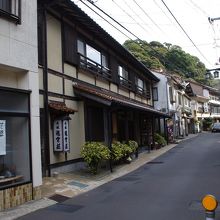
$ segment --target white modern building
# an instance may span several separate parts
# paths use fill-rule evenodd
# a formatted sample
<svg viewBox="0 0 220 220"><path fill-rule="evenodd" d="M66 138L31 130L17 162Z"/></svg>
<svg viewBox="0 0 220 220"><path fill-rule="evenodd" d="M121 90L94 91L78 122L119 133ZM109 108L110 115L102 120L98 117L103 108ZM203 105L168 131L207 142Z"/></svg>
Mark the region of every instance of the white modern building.
<svg viewBox="0 0 220 220"><path fill-rule="evenodd" d="M37 0L0 0L0 92L0 186L0 210L16 206L30 200L40 197L40 191L39 187L42 183L41 164L40 138L39 117L39 101L37 39Z"/></svg>

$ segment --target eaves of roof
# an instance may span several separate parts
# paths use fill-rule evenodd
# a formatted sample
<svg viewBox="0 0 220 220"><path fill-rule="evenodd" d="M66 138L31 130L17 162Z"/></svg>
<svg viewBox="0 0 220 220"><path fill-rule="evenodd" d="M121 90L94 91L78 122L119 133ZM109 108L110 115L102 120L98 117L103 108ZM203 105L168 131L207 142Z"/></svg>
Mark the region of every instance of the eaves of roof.
<svg viewBox="0 0 220 220"><path fill-rule="evenodd" d="M120 55L127 59L131 62L151 80L155 81L156 82L160 81L144 64L139 61L126 49L109 34L100 26L83 11L76 5L70 0L52 0L48 1L42 0L38 0L46 4L45 7L49 10L51 6L52 8L50 9L58 9L59 13L63 14L62 15L71 17L73 20L78 22L90 32L94 34L97 38L109 45L109 46L115 50L120 53Z"/></svg>
<svg viewBox="0 0 220 220"><path fill-rule="evenodd" d="M84 96L84 93L90 95L85 97L93 98L91 97L93 96L97 97L96 101L100 102L98 101L101 99L100 103L105 103L110 106L111 105L114 103L140 110L147 112L153 113L156 115L158 115L164 117L171 117L167 114L162 112L155 109L148 105L143 103L129 98L113 92L108 90L93 86L82 82L77 80L75 80L73 84L75 91L76 95L78 90L80 95Z"/></svg>

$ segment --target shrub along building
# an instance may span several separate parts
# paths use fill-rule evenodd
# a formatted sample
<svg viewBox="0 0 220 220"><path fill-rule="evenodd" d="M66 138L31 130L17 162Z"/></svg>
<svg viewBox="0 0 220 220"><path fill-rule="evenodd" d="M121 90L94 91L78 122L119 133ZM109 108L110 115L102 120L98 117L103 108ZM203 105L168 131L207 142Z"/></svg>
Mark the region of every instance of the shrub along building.
<svg viewBox="0 0 220 220"><path fill-rule="evenodd" d="M71 1L67 0L61 1L46 1L40 0L38 6L39 59L40 98L41 116L41 137L43 165L44 174L49 176L51 172L73 169L80 160L80 150L85 141L98 141L105 142L109 147L113 141L120 141L135 140L141 145L151 145L154 141L154 117L165 117L168 115L153 108L152 89L153 83L159 81L145 66L138 61L124 48Z"/></svg>
<svg viewBox="0 0 220 220"><path fill-rule="evenodd" d="M40 147L39 104L38 69L37 54L37 1L22 0L22 5L20 0L0 0L0 92L0 182L0 210L10 208L21 204L34 198L40 198L40 193L39 186L42 182Z"/></svg>

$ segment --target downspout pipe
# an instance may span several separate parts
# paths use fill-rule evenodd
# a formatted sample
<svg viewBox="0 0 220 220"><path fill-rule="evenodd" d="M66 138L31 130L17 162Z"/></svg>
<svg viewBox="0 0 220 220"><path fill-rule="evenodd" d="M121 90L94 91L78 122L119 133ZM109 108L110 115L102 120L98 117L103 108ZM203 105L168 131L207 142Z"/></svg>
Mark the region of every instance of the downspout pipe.
<svg viewBox="0 0 220 220"><path fill-rule="evenodd" d="M43 43L42 43L43 71L43 77L44 95L43 99L44 101L44 132L45 132L44 136L45 140L44 139L45 154L46 160L45 158L46 164L46 168L48 172L48 176L51 176L50 163L50 150L49 131L50 128L49 123L49 115L48 96L48 72L47 45L47 15L46 6L44 5L42 9L43 10L42 15L43 16L42 23L43 28L42 29L42 37Z"/></svg>

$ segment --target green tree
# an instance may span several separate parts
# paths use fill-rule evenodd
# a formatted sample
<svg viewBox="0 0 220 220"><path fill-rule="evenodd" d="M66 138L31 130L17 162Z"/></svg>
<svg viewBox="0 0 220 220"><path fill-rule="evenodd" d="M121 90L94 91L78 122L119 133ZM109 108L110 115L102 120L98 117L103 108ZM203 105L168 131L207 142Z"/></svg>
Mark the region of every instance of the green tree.
<svg viewBox="0 0 220 220"><path fill-rule="evenodd" d="M162 43L155 41L149 43L145 41L133 40L128 40L124 42L124 47L129 51L141 62L149 69L161 69L169 71L171 73L177 73L182 76L186 78L191 78L204 84L211 86L213 85L213 79L208 79L210 80L205 79L206 68L204 64L200 61L198 57L190 55L190 54L185 52L180 46L171 44L166 42L162 44Z"/></svg>

